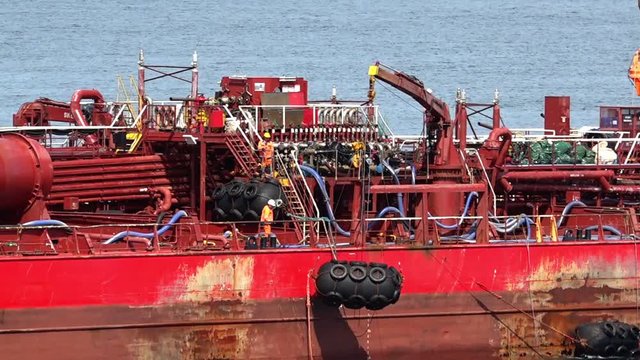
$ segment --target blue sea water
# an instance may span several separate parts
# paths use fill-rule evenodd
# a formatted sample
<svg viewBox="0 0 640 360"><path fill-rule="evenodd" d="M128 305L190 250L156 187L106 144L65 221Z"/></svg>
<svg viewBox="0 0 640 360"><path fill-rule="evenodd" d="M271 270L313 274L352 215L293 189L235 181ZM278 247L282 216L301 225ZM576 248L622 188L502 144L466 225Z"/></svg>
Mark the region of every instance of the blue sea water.
<svg viewBox="0 0 640 360"><path fill-rule="evenodd" d="M368 65L378 60L418 77L440 97L452 105L456 88L466 88L470 101L491 101L495 89L501 90L504 121L513 126L541 126L544 95L570 95L573 125L577 126L596 123L599 104L638 103L626 74L631 57L639 45L640 13L635 0L411 0L403 1L349 0L319 1L303 0L180 2L166 0L140 1L35 0L26 2L0 0L0 125L8 125L20 104L42 96L67 101L76 88L97 88L111 100L117 93L116 75L128 76L136 73L137 52L144 48L148 64L189 65L193 50L200 54L200 90L211 96L223 75L295 75L309 79L311 98L328 98L334 84L342 98L366 98ZM379 101L386 118L398 133L415 133L421 129L421 113L409 98L379 88ZM189 85L175 81L165 81L148 86L152 98L187 95Z"/></svg>

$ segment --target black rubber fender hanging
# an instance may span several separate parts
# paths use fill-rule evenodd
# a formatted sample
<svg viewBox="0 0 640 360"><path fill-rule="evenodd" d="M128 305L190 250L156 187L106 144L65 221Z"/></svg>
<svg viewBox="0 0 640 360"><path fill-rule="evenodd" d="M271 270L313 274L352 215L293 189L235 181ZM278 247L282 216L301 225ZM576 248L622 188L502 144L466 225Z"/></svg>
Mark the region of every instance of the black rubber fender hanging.
<svg viewBox="0 0 640 360"><path fill-rule="evenodd" d="M369 269L369 277L371 281L377 284L381 283L385 281L387 277L385 269L376 266Z"/></svg>
<svg viewBox="0 0 640 360"><path fill-rule="evenodd" d="M626 358L635 354L640 354L640 349L638 343L640 339L640 329L636 326L617 321L601 321L603 322L588 323L579 325L575 331L576 337L574 355L579 356L619 357Z"/></svg>
<svg viewBox="0 0 640 360"><path fill-rule="evenodd" d="M331 268L338 262L331 261L326 263L321 266L317 273L316 278L316 289L323 295L335 289L336 284L335 280L331 278L330 272Z"/></svg>
<svg viewBox="0 0 640 360"><path fill-rule="evenodd" d="M354 261L349 262L332 260L320 266L316 278L316 287L318 295L322 297L325 303L333 307L342 305L351 309L359 309L363 307L373 311L380 310L387 306L395 303L399 300L403 280L400 272L396 269L385 264Z"/></svg>
<svg viewBox="0 0 640 360"><path fill-rule="evenodd" d="M367 276L367 269L365 266L359 265L354 265L352 263L349 272L349 277L356 282L360 282L364 280Z"/></svg>
<svg viewBox="0 0 640 360"><path fill-rule="evenodd" d="M243 194L243 197L248 200L252 200L253 199L257 196L259 191L259 187L258 183L254 182L249 182L245 187Z"/></svg>
<svg viewBox="0 0 640 360"><path fill-rule="evenodd" d="M235 182L229 187L228 192L229 196L234 197L240 196L243 192L244 192L245 188L244 184L241 182Z"/></svg>
<svg viewBox="0 0 640 360"><path fill-rule="evenodd" d="M375 311L380 310L390 304L390 301L383 295L375 295L373 296L372 296L367 304L367 309Z"/></svg>
<svg viewBox="0 0 640 360"><path fill-rule="evenodd" d="M214 190L212 195L215 200L219 200L223 198L226 194L226 189L224 185L218 185Z"/></svg>
<svg viewBox="0 0 640 360"><path fill-rule="evenodd" d="M344 299L343 298L338 292L334 291L329 291L331 292L328 292L324 299L325 303L330 306L337 307L344 303Z"/></svg>
<svg viewBox="0 0 640 360"><path fill-rule="evenodd" d="M219 208L214 208L213 213L214 220L221 221L223 221L224 220L226 215L224 211L225 210L223 210Z"/></svg>
<svg viewBox="0 0 640 360"><path fill-rule="evenodd" d="M350 271L344 264L336 263L330 269L330 274L333 279L337 281L343 280L350 272Z"/></svg>
<svg viewBox="0 0 640 360"><path fill-rule="evenodd" d="M344 302L344 306L351 309L360 309L366 305L367 303L367 299L360 295L355 294L351 296Z"/></svg>

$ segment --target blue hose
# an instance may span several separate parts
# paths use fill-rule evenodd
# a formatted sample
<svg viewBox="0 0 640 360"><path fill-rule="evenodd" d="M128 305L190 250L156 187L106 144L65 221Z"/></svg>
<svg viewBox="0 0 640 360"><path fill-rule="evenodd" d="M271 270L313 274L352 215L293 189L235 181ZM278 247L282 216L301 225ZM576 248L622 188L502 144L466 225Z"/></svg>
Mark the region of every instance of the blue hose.
<svg viewBox="0 0 640 360"><path fill-rule="evenodd" d="M474 192L469 193L469 194L466 201L465 207L459 221L454 225L448 225L441 223L437 220L435 220L436 225L442 228L451 230L454 229L458 228L461 223L463 222L464 218L467 214L471 204L471 202L474 196L477 197L478 193L474 191ZM431 213L428 213L429 216L432 216Z"/></svg>
<svg viewBox="0 0 640 360"><path fill-rule="evenodd" d="M617 236L621 236L622 234L623 233L616 228L612 226L607 225L603 225L605 226L602 226L602 229L610 232ZM582 230L595 230L599 228L599 226L597 225L593 225L585 228Z"/></svg>
<svg viewBox="0 0 640 360"><path fill-rule="evenodd" d="M69 226L65 223L61 221L57 220L35 220L20 225L25 226L62 226L67 227Z"/></svg>
<svg viewBox="0 0 640 360"><path fill-rule="evenodd" d="M411 165L412 184L413 185L417 184L416 183L416 169L415 165Z"/></svg>
<svg viewBox="0 0 640 360"><path fill-rule="evenodd" d="M402 193L397 193L398 208L400 212L400 216L403 217L405 216L403 197ZM395 172L386 161L382 160L381 159L381 164L391 173L394 178L396 184L400 184L399 178Z"/></svg>
<svg viewBox="0 0 640 360"><path fill-rule="evenodd" d="M383 209L378 213L376 217L379 218L383 217L385 215L389 212L393 212L401 216L402 218L402 214L399 209L396 208L391 206L388 206ZM408 228L409 231L413 231L409 223L409 221L403 221L404 225ZM368 228L370 228L376 223L379 221L383 221L381 220L376 220L369 223Z"/></svg>
<svg viewBox="0 0 640 360"><path fill-rule="evenodd" d="M310 175L316 180L323 195L328 217L333 225L336 231L341 235L349 237L352 234L348 231L342 229L335 219L333 211L329 203L329 197L326 191L326 187L324 181L320 175L312 168L308 166L304 165L300 165L300 169Z"/></svg>
<svg viewBox="0 0 640 360"><path fill-rule="evenodd" d="M65 231L69 233L73 233L73 230L65 223L61 221L57 220L53 220L49 219L50 220L36 220L21 224L19 225L27 227L52 226L54 226L59 229L61 228L65 230Z"/></svg>
<svg viewBox="0 0 640 360"><path fill-rule="evenodd" d="M570 213L571 209L575 206L578 205L582 207L587 206L583 202L576 200L567 204L563 211L560 219L557 226L561 227L564 221L566 216Z"/></svg>
<svg viewBox="0 0 640 360"><path fill-rule="evenodd" d="M150 239L154 237L154 232L146 233L139 232L133 231L123 231L101 243L105 245L111 244L124 238L128 236L135 236ZM188 215L185 211L181 210L174 214L170 221L157 231L157 235L161 235L168 230L182 217Z"/></svg>

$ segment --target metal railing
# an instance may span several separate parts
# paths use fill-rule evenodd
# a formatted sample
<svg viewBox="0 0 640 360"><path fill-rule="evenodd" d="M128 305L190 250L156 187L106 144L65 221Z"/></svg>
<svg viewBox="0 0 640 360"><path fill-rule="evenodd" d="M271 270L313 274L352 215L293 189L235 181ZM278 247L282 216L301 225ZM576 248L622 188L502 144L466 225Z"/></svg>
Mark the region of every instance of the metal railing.
<svg viewBox="0 0 640 360"><path fill-rule="evenodd" d="M297 128L301 126L312 127L330 125L339 125L353 127L367 127L376 128L380 122L378 107L373 105L312 104L310 105L266 105L252 106L248 105L240 106L239 109L243 117L242 121L252 122L253 129L261 129L262 127L260 122L264 120L269 128L274 128L284 131L290 128ZM384 122L384 127L388 130L388 126ZM368 116L372 111L374 116Z"/></svg>
<svg viewBox="0 0 640 360"><path fill-rule="evenodd" d="M168 224L150 223L128 223L101 225L68 226L64 225L32 226L16 225L0 227L0 255L52 255L64 253L79 254L106 254L145 250L149 252L175 252L211 250L216 251L242 250L251 237L258 237L252 232L246 232L246 227L253 228L259 224L253 221L223 222L192 222L188 220L182 220L170 226L168 230L159 231ZM565 241L592 242L623 241L637 241L635 225L637 221L633 212L621 211L616 213L600 211L594 208L579 214L551 215L530 215L488 216L488 226L496 231L496 235L489 234L488 244L510 242L533 242L544 243ZM413 216L397 217L378 217L362 219L367 224L378 222L417 222L425 221L438 232L434 238L416 239L409 236L402 238L387 228L387 234L399 240L393 246L418 242L434 245L461 242L471 244L479 243L474 234L485 219L481 215L465 216L430 216L423 218ZM329 246L333 252L338 245L325 218L306 218L301 220L278 220L274 226L275 233L287 223L298 221L311 222L313 226L322 226L325 231L318 244L320 248ZM121 236L121 239L111 244L104 243L123 231L143 232L151 234L145 238L137 236ZM377 243L371 238L378 236L380 229L366 226L367 240L362 246L366 247ZM442 221L458 225L453 229L438 229ZM208 229L198 240L195 226ZM341 245L355 246L351 240ZM50 231L50 236L42 236L44 230ZM286 244L272 249L287 248ZM336 221L352 221L348 219L336 219Z"/></svg>
<svg viewBox="0 0 640 360"><path fill-rule="evenodd" d="M511 165L522 165L526 166L539 165L630 165L629 162L638 151L638 143L640 139L640 134L633 138L622 137L623 134L618 134L618 137L604 138L548 137L540 139L514 139L511 145L513 157ZM602 142L608 143L607 148L599 148L598 144ZM605 153L609 153L611 157L615 153L615 159L605 159Z"/></svg>

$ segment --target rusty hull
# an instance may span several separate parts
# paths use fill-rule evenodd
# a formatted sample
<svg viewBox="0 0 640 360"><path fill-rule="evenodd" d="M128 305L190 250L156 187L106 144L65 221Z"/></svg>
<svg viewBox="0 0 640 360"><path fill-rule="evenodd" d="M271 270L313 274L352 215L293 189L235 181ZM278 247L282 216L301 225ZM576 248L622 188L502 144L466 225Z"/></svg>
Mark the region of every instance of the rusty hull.
<svg viewBox="0 0 640 360"><path fill-rule="evenodd" d="M488 294L457 294L436 296L407 295L396 306L377 312L331 308L315 300L311 306L311 317L307 319L305 301L300 299L253 302L228 301L197 304L137 308L120 306L53 309L4 310L1 318L0 343L5 359L183 359L298 359L309 358L307 347L307 326L310 326L312 357L328 359L357 359L378 358L399 359L432 358L444 359L535 358L539 354L545 357L571 353L570 341L562 333L572 336L571 330L579 323L608 318L634 322L638 319L636 305L604 307L582 304L545 309L535 306L533 318L530 307L522 313ZM526 293L513 294L501 293L505 299L528 298ZM595 293L595 289L583 289L583 293Z"/></svg>
<svg viewBox="0 0 640 360"><path fill-rule="evenodd" d="M371 261L384 261L400 268L405 279L402 296L397 304L376 312L327 307L314 295L313 280L309 279L311 304L306 305L307 272L330 257L328 251L275 251L263 253L146 257L128 259L120 257L91 258L94 270L89 276L95 283L73 272L73 266L86 269L82 259L62 259L42 260L46 275L33 260L0 262L0 268L15 274L23 268L29 281L18 293L6 292L12 285L5 279L1 281L3 309L0 313L0 346L6 359L160 359L310 358L345 359L388 358L392 359L435 358L441 359L530 358L557 356L570 353L573 328L582 323L606 319L638 323L637 257L634 243L582 243L462 247L371 250L351 249L339 251L338 258ZM43 301L50 306L17 306L17 295L21 303ZM57 271L70 285L63 289L57 286ZM117 303L122 294L128 294L127 304ZM156 301L146 301L144 297L154 295ZM129 262L137 268L137 272L128 268ZM105 275L102 266L111 272Z"/></svg>

